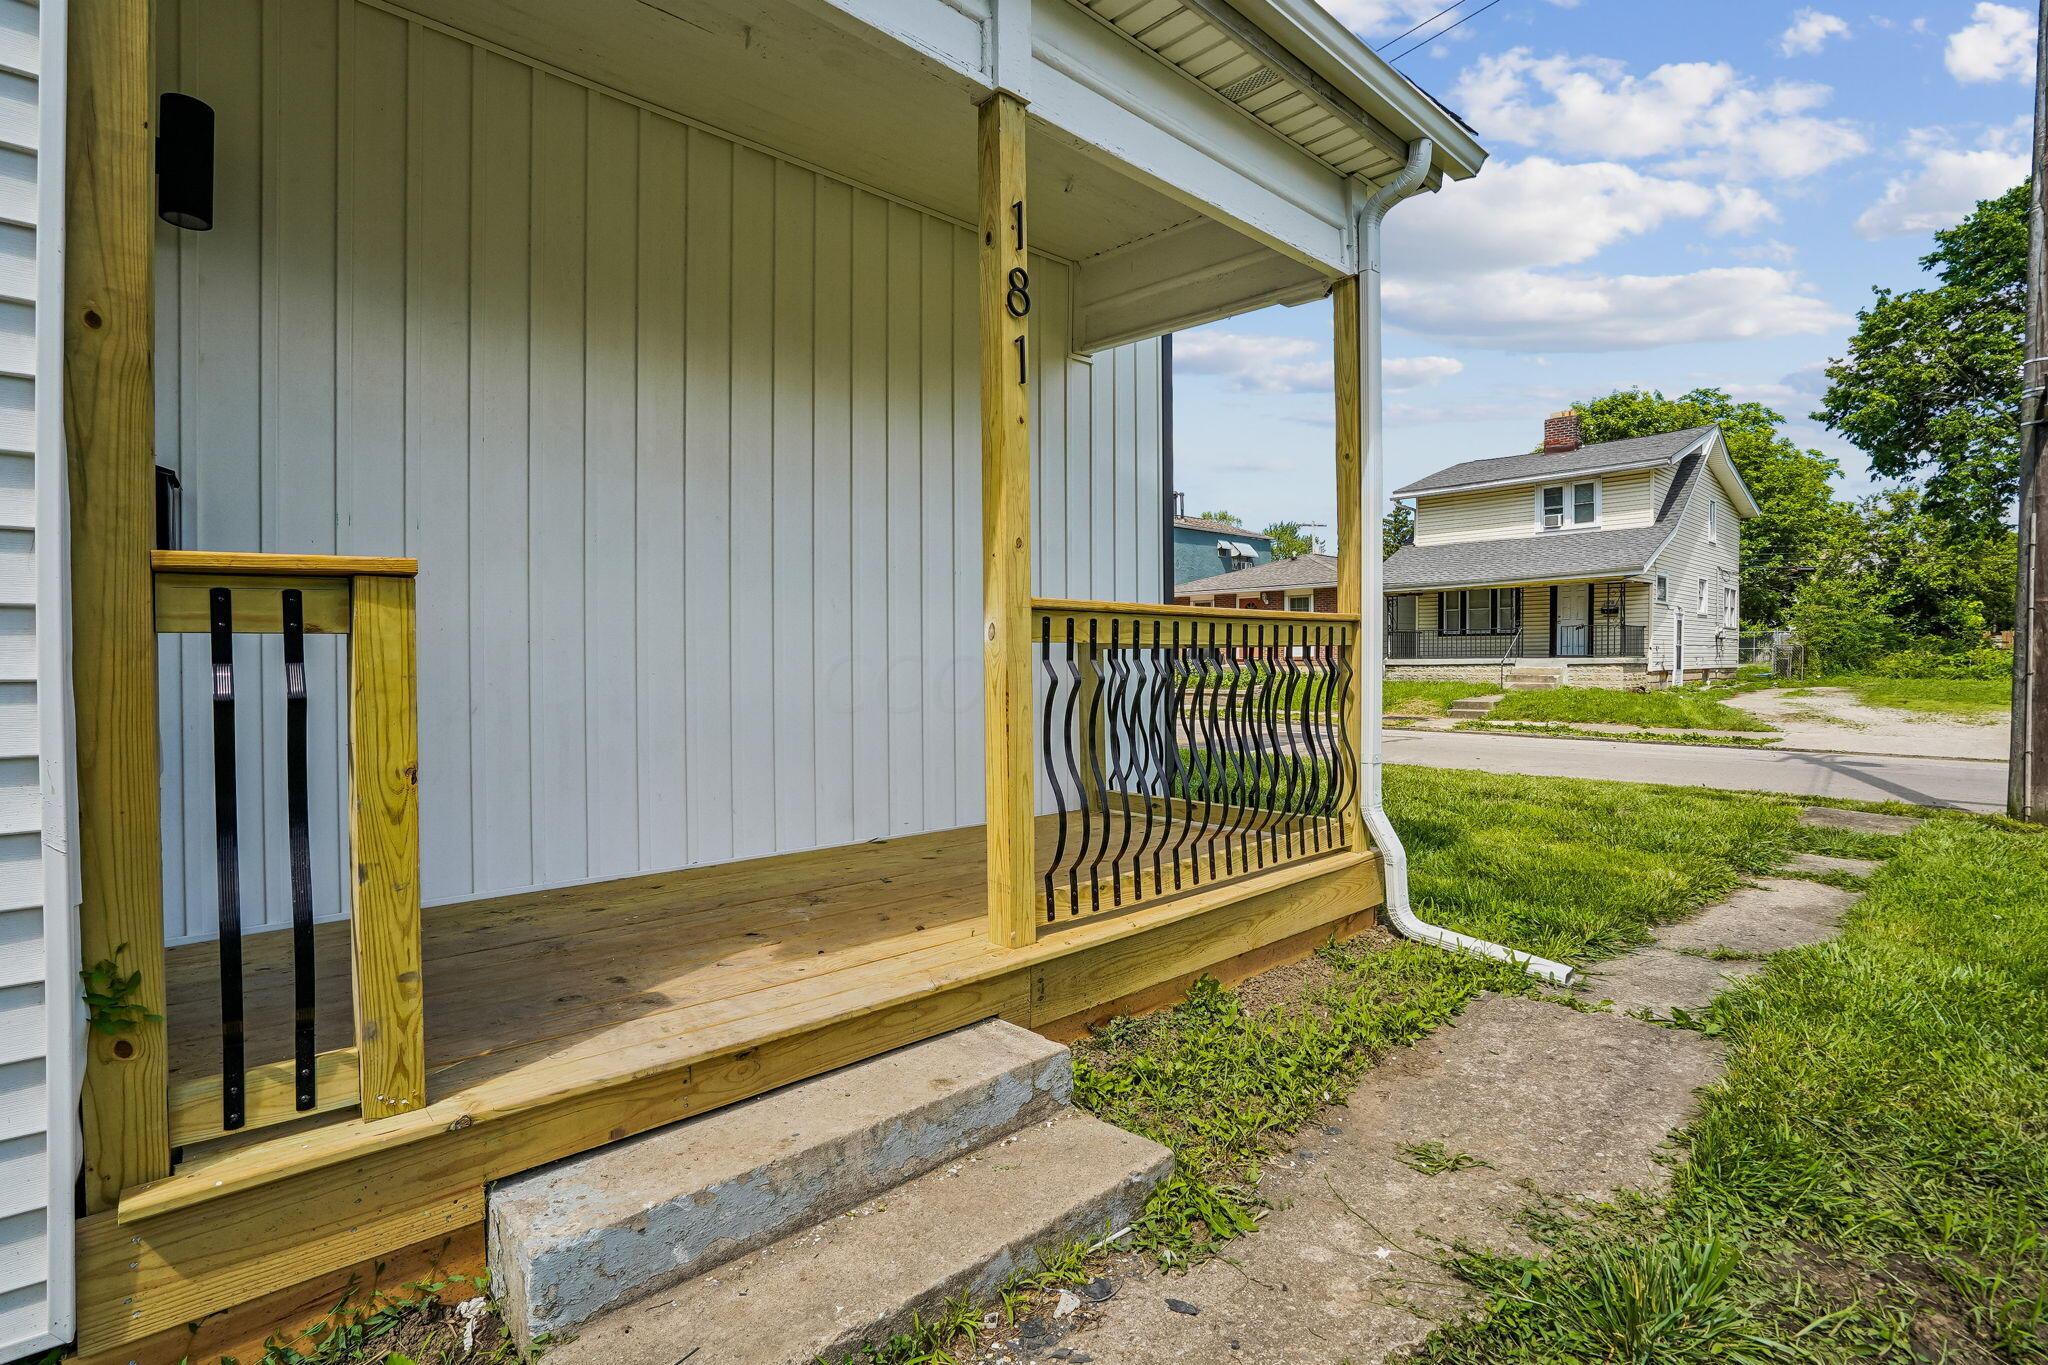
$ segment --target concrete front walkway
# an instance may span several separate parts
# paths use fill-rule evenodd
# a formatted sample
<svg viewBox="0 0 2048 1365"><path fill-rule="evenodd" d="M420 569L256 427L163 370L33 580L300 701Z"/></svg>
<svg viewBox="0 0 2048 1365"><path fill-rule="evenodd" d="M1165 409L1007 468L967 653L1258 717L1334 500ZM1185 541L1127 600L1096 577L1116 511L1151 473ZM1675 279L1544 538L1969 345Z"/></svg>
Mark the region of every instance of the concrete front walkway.
<svg viewBox="0 0 2048 1365"><path fill-rule="evenodd" d="M1756 963L1745 958L1829 937L1857 894L1807 880L1769 879L1659 933L1653 945L1604 965L1582 987L1588 1001L1612 1000L1607 1012L1582 1012L1541 1000L1486 996L1455 1023L1385 1060L1287 1158L1270 1164L1261 1192L1275 1205L1260 1231L1229 1247L1227 1255L1177 1277L1132 1265L1117 1297L1054 1323L1053 1335L995 1342L981 1359L988 1362L1061 1361L1071 1365L1250 1362L1262 1365L1369 1365L1414 1347L1445 1319L1472 1310L1472 1297L1438 1260L1453 1242L1510 1252L1534 1251L1516 1219L1535 1202L1605 1200L1628 1188L1657 1188L1667 1179L1670 1135L1695 1112L1696 1092L1721 1073L1723 1045L1697 1032L1660 1026L1627 1013L1698 1009ZM1428 1175L1401 1160L1402 1150L1431 1143L1478 1162ZM1875 865L1828 859L1800 870L1867 872Z"/></svg>

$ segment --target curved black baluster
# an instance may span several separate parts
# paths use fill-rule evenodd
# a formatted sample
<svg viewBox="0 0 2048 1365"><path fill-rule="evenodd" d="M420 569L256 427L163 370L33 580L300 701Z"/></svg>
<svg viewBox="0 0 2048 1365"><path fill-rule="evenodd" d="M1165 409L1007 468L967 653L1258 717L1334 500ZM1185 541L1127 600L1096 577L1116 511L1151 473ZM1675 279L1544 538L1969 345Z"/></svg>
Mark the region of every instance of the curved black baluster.
<svg viewBox="0 0 2048 1365"><path fill-rule="evenodd" d="M1079 834L1074 859L1065 869L1069 892L1070 914L1078 910L1078 871L1089 852L1091 831L1086 787L1075 752L1075 740L1080 731L1080 721L1077 717L1083 691L1082 676L1076 652L1076 638L1073 618L1067 617L1065 624L1065 663L1070 683L1062 732L1067 770L1076 791ZM1062 817L1062 847L1064 843L1064 811Z"/></svg>
<svg viewBox="0 0 2048 1365"><path fill-rule="evenodd" d="M1358 790L1355 784L1358 759L1345 725L1340 721L1336 729L1338 747L1341 753L1336 794L1331 804L1341 831L1344 827L1347 810ZM1346 642L1346 632L1341 628L1334 632L1336 639L1333 652L1337 674L1337 695L1346 714L1352 706L1351 689L1353 670L1349 658L1350 650ZM1379 717L1361 717L1361 724L1380 724Z"/></svg>
<svg viewBox="0 0 2048 1365"><path fill-rule="evenodd" d="M1169 815L1176 799L1184 803L1180 829L1177 836L1172 836L1170 857L1175 890L1183 888L1182 852L1193 824L1191 804L1187 795L1189 759L1183 750L1181 738L1185 709L1188 656L1181 643L1181 624L1177 619L1173 624L1168 658L1172 687L1166 722L1171 763L1164 789ZM1163 847L1169 841L1162 838Z"/></svg>
<svg viewBox="0 0 2048 1365"><path fill-rule="evenodd" d="M1113 777L1119 793L1122 827L1118 850L1113 861L1114 887L1113 905L1123 905L1122 880L1131 843L1132 821L1130 790L1134 774L1131 763L1135 726L1132 716L1133 707L1131 662L1119 642L1119 622L1112 619L1110 630L1111 672L1116 684L1112 694L1111 759Z"/></svg>
<svg viewBox="0 0 2048 1365"><path fill-rule="evenodd" d="M1053 739L1056 704L1059 693L1059 679L1053 662L1051 617L1043 615L1040 620L1040 645L1041 665L1047 681L1042 727L1042 758L1058 817L1055 849L1043 877L1045 912L1048 923L1056 921L1055 898L1055 874L1064 858L1067 841L1067 807L1056 765Z"/></svg>
<svg viewBox="0 0 2048 1365"><path fill-rule="evenodd" d="M1189 804L1183 837L1194 839L1194 879L1199 885L1201 857L1204 846L1210 847L1213 879L1213 847L1207 837L1206 810L1199 819L1196 810L1206 807L1206 769L1208 750L1205 746L1205 737L1210 731L1205 703L1208 675L1207 656L1200 642L1201 628L1198 622L1191 625L1186 661L1194 683L1184 714L1187 728L1187 754L1182 773L1182 794Z"/></svg>
<svg viewBox="0 0 2048 1365"><path fill-rule="evenodd" d="M1247 629L1247 653L1250 659L1250 685L1247 691L1245 712L1250 770L1246 800L1246 822L1251 848L1250 858L1260 870L1266 865L1266 830L1270 817L1268 789L1270 760L1263 723L1271 670L1266 655L1268 625L1260 623Z"/></svg>
<svg viewBox="0 0 2048 1365"><path fill-rule="evenodd" d="M1146 841L1153 869L1155 894L1163 894L1165 890L1162 855L1165 841L1171 830L1171 813L1165 782L1169 767L1169 752L1162 733L1162 713L1167 695L1167 676L1162 644L1163 622L1154 620L1149 682L1149 742L1152 756L1147 776L1148 814ZM1159 807L1159 843L1152 844L1154 805Z"/></svg>
<svg viewBox="0 0 2048 1365"><path fill-rule="evenodd" d="M1281 855L1281 833L1287 822L1285 806L1286 793L1291 792L1291 785L1282 784L1288 754L1281 741L1278 720L1284 708L1284 675L1282 665L1286 628L1276 622L1272 627L1272 640L1267 646L1267 684L1263 700L1263 716L1268 747L1271 757L1272 779L1268 784L1262 799L1269 813L1264 826L1273 845L1273 855L1276 863Z"/></svg>
<svg viewBox="0 0 2048 1365"><path fill-rule="evenodd" d="M1216 879L1216 845L1222 841L1226 876L1230 868L1228 841L1220 839L1221 820L1212 818L1212 812L1221 806L1223 798L1219 757L1223 750L1224 725L1216 710L1224 704L1221 659L1217 641L1218 623L1212 620L1209 625L1209 639L1204 658L1205 672L1214 679L1212 694L1202 715L1208 746L1204 756L1202 779L1205 830L1204 836L1208 854L1210 877ZM1223 633L1227 642L1228 632L1226 627Z"/></svg>
<svg viewBox="0 0 2048 1365"><path fill-rule="evenodd" d="M242 935L240 893L232 591L224 587L209 590L217 867L219 986L222 1032L222 1128L231 1131L242 1127L245 1120L245 1025L242 973Z"/></svg>
<svg viewBox="0 0 2048 1365"><path fill-rule="evenodd" d="M1249 635L1248 626L1236 646L1231 645L1232 628L1225 625L1226 652L1231 657L1232 683L1227 721L1230 765L1227 793L1229 823L1226 838L1226 862L1228 866L1230 840L1236 840L1239 865L1250 871L1248 840L1245 836L1249 739L1245 716L1248 688L1243 656Z"/></svg>
<svg viewBox="0 0 2048 1365"><path fill-rule="evenodd" d="M1277 710L1283 742L1280 767L1284 784L1279 806L1283 814L1281 827L1287 858L1297 856L1295 841L1298 824L1296 807L1299 791L1301 741L1295 730L1294 722L1296 711L1291 703L1297 684L1298 672L1295 661L1297 626L1291 622L1283 627L1279 656L1282 673L1282 682L1277 694Z"/></svg>
<svg viewBox="0 0 2048 1365"><path fill-rule="evenodd" d="M1094 859L1090 865L1090 911L1100 911L1100 868L1107 851L1109 836L1108 783L1103 767L1104 748L1101 730L1107 694L1107 680L1104 673L1097 620L1090 618L1088 650L1093 676L1093 692L1089 700L1087 749L1097 806L1102 825ZM1073 913L1079 913L1079 906L1076 900Z"/></svg>
<svg viewBox="0 0 2048 1365"><path fill-rule="evenodd" d="M1313 627L1304 646L1308 651L1308 664L1302 702L1301 721L1306 743L1309 784L1302 803L1302 813L1305 824L1304 832L1314 850L1320 853L1326 828L1321 816L1322 800L1327 783L1327 774L1317 733L1327 718L1327 672L1321 654L1324 627Z"/></svg>

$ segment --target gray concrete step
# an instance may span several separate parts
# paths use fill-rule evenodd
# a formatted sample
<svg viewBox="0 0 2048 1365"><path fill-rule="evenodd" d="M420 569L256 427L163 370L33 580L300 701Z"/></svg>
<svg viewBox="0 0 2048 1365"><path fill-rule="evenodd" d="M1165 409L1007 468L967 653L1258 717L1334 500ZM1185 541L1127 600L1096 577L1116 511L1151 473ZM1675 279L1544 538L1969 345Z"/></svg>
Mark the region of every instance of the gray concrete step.
<svg viewBox="0 0 2048 1365"><path fill-rule="evenodd" d="M1165 1148L1071 1109L713 1272L600 1317L546 1351L547 1365L673 1365L682 1360L730 1365L811 1365L883 1340L958 1295L989 1296L1013 1273L1035 1269L1037 1251L1097 1238L1130 1225L1152 1190L1172 1172L1172 1156Z"/></svg>
<svg viewBox="0 0 2048 1365"><path fill-rule="evenodd" d="M1012 1024L989 1021L498 1183L488 1194L488 1259L508 1323L524 1347L537 1336L563 1333L601 1313L705 1272L1064 1110L1072 1093L1068 1050Z"/></svg>

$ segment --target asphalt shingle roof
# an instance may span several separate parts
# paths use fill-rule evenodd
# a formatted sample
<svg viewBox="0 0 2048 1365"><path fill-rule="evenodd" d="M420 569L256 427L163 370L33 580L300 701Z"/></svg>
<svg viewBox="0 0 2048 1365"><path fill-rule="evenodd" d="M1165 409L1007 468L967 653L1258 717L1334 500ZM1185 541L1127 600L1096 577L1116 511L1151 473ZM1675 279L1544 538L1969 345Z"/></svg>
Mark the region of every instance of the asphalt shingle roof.
<svg viewBox="0 0 2048 1365"><path fill-rule="evenodd" d="M1198 517L1175 516L1174 523L1176 528L1212 533L1235 539L1270 541L1271 537L1231 523Z"/></svg>
<svg viewBox="0 0 2048 1365"><path fill-rule="evenodd" d="M1278 560L1177 585L1174 590L1175 596L1223 593L1244 593L1274 590L1331 587L1337 583L1336 559L1332 556L1312 553L1290 560Z"/></svg>
<svg viewBox="0 0 2048 1365"><path fill-rule="evenodd" d="M1391 593L1449 587L1510 584L1546 580L1630 575L1642 572L1675 529L1689 488L1700 472L1703 456L1695 453L1681 462L1653 525L1608 531L1546 533L1524 537L1402 547L1384 565L1384 588Z"/></svg>
<svg viewBox="0 0 2048 1365"><path fill-rule="evenodd" d="M1393 491L1392 497L1453 491L1474 486L1565 478L1586 474L1667 463L1713 428L1704 426L1673 432L1583 446L1575 451L1558 453L1536 452L1458 463Z"/></svg>

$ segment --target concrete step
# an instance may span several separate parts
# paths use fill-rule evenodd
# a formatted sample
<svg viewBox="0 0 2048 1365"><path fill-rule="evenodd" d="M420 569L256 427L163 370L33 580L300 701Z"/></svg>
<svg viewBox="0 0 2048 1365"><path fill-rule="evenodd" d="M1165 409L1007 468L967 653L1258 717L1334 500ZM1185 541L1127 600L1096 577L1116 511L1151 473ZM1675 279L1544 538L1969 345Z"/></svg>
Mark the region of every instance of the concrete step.
<svg viewBox="0 0 2048 1365"><path fill-rule="evenodd" d="M1072 1092L1068 1050L1014 1025L991 1020L498 1183L488 1192L487 1255L507 1320L524 1348L537 1336L563 1333L609 1309L694 1277L1066 1109Z"/></svg>
<svg viewBox="0 0 2048 1365"><path fill-rule="evenodd" d="M595 1319L572 1338L548 1345L546 1365L675 1365L679 1360L716 1361L720 1365L814 1365L887 1338L961 1293L982 1300L1016 1272L1036 1269L1036 1251L1099 1238L1131 1224L1152 1190L1172 1172L1172 1156L1165 1148L1071 1109L718 1270Z"/></svg>
<svg viewBox="0 0 2048 1365"><path fill-rule="evenodd" d="M1498 695L1463 699L1452 702L1446 714L1454 718L1483 718L1491 712L1501 699Z"/></svg>

